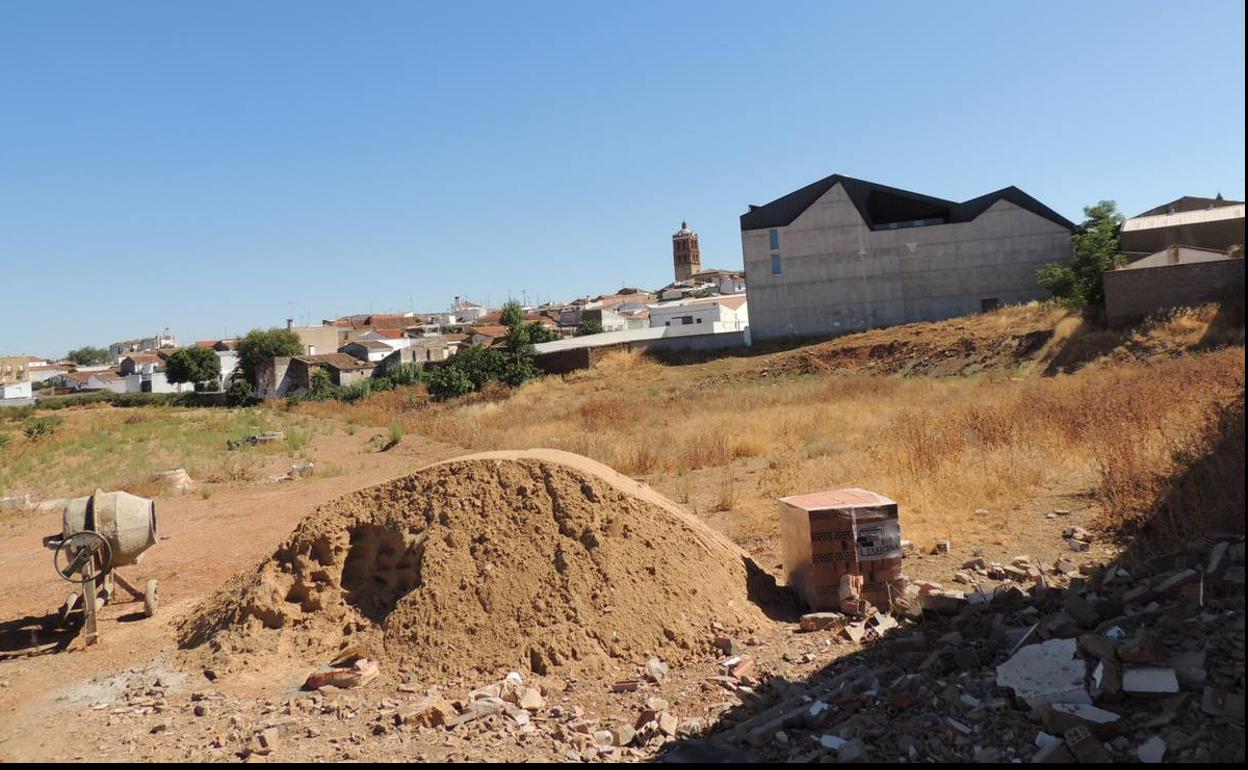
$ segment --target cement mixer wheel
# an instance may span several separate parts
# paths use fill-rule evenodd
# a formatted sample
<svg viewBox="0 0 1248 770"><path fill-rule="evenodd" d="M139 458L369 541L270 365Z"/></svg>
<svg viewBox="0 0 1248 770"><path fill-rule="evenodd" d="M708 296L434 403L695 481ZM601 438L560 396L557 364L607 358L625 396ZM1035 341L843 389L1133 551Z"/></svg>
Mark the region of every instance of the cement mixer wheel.
<svg viewBox="0 0 1248 770"><path fill-rule="evenodd" d="M155 615L158 607L158 581L155 579L151 579L146 582L144 596L144 613L145 617L151 617Z"/></svg>

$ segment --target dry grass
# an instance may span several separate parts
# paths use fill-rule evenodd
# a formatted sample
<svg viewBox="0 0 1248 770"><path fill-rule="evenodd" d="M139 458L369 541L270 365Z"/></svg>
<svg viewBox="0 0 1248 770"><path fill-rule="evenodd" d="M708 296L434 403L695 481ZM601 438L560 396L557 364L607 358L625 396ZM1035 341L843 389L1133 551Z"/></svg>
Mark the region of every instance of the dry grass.
<svg viewBox="0 0 1248 770"><path fill-rule="evenodd" d="M1129 517L1173 466L1176 450L1198 440L1208 415L1243 397L1244 349L1230 348L1157 360L1124 362L1053 377L910 378L871 376L780 376L763 379L750 377L751 359L719 360L693 366L665 366L631 353L612 356L595 370L530 382L506 400L439 404L373 416L379 426L399 418L408 429L438 440L478 449L548 446L584 454L638 477L710 517L745 545L775 541L774 501L777 496L848 485L879 489L905 506L907 534L920 544L952 535L998 538L1034 513L1036 499L1059 494L1092 494L1114 517ZM993 512L968 524L969 513L979 507ZM348 419L366 416L349 407Z"/></svg>

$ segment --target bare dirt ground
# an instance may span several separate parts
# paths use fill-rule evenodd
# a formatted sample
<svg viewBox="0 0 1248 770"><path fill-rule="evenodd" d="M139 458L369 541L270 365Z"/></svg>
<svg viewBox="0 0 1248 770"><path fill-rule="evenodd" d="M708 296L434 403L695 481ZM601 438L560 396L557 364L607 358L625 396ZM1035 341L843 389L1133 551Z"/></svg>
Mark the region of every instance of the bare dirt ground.
<svg viewBox="0 0 1248 770"><path fill-rule="evenodd" d="M660 683L643 681L635 692L613 693L609 681L581 681L556 675L534 679L551 710L526 725L465 726L451 731L398 725L407 710L432 693L455 699L505 676L506 670L474 680L426 682L399 671L385 671L372 686L330 694L298 692L304 677L324 661L289 660L284 664L215 679L175 647L174 622L236 574L268 556L302 518L322 503L462 452L412 436L387 453L368 451L369 430L353 436L339 433L316 438L311 451L319 463L337 463L348 470L342 476L257 485L215 493L206 500L194 494L157 498L161 541L131 573L161 580L161 607L156 617L144 620L134 604L109 605L102 613L99 645L28 654L51 640L35 629L58 607L69 587L55 576L39 538L60 528L58 513L32 516L0 534L0 624L0 757L5 761L102 760L208 760L423 759L558 760L582 758L582 748L568 741L569 720L607 729L630 726L640 712L662 698L684 736L696 734L751 697L751 689L717 681L723 654L710 645L723 633L707 626L703 662L673 669ZM952 556L911 558L907 569L914 577L946 580L974 553L1003 561L1024 552L1043 564L1062 552L1061 529L1089 521L1092 512L1064 498L1038 502L1027 530L1011 537L1013 551L997 544L957 544ZM772 675L795 682L859 648L830 634L798 634L794 617L777 617L732 644L754 660L754 670L743 679ZM654 751L633 747L604 754L604 758L639 759ZM253 745L256 735L267 731L273 747ZM1071 516L1045 517L1053 508L1072 509Z"/></svg>

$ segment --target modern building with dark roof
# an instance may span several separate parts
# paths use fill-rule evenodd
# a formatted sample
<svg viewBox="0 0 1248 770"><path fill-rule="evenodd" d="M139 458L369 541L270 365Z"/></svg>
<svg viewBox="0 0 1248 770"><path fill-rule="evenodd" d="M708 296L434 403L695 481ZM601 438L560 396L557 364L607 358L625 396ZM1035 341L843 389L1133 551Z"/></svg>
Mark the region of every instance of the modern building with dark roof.
<svg viewBox="0 0 1248 770"><path fill-rule="evenodd" d="M1047 297L1034 278L1036 270L1049 263L1070 260L1072 223L1017 187L1008 187L961 203L834 174L761 206L752 206L740 219L753 339L834 334L915 321L936 320Z"/></svg>
<svg viewBox="0 0 1248 770"><path fill-rule="evenodd" d="M1224 199L1220 194L1214 198L1184 196L1146 211L1125 221L1120 229L1120 247L1125 255L1133 259L1164 251L1176 246L1209 249L1225 253L1228 249L1245 244L1245 202Z"/></svg>

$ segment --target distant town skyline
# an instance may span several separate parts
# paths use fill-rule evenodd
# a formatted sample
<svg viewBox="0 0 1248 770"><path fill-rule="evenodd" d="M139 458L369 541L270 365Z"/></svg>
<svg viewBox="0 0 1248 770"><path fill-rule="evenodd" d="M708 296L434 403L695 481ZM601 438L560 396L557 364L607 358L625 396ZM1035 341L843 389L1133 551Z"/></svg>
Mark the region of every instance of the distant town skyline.
<svg viewBox="0 0 1248 770"><path fill-rule="evenodd" d="M634 286L654 289L672 280L671 236L685 219L700 235L704 268L741 268L739 215L834 172L956 200L1015 184L1075 222L1085 205L1112 198L1128 216L1184 194L1244 199L1244 5L1237 2L1122 2L1018 5L985 13L981 4L854 6L833 3L527 4L468 2L450 7L380 1L359 8L313 1L191 6L144 2L99 5L11 4L0 10L0 85L6 112L0 123L0 353L60 356L70 349L171 330L184 342L360 312L444 309L456 294L496 305L507 297L562 300Z"/></svg>

